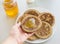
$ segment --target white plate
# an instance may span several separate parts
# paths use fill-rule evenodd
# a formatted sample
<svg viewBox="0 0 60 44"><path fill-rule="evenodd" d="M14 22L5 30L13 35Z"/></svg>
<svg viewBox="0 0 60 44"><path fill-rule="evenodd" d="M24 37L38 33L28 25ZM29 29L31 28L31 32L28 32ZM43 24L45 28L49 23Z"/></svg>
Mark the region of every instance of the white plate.
<svg viewBox="0 0 60 44"><path fill-rule="evenodd" d="M26 40L26 42L31 43L41 43L46 41L52 38L54 34L55 30L53 29L52 28L53 32L52 34L49 38L45 39L41 39L33 41ZM21 15L23 15L24 12L29 9L34 9L39 11L40 12L46 12L53 13L49 11L46 9L37 7L35 8L29 8L23 11L18 17L16 21L17 23L17 21Z"/></svg>

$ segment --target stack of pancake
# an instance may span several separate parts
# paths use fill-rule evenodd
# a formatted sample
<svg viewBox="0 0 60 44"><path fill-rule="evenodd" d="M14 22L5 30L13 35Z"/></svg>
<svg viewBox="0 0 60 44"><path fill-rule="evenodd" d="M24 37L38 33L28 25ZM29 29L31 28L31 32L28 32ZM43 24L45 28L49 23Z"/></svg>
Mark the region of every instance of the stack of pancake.
<svg viewBox="0 0 60 44"><path fill-rule="evenodd" d="M30 38L29 36L28 40L32 40L30 41L35 40L42 39L46 39L52 35L52 28L54 24L55 20L53 15L51 13L47 12L42 12L42 13L34 9L30 9L26 11L25 11L23 15L24 16L22 16L18 19L17 23L21 22L21 24L23 31L28 32L26 33L30 33L34 32L34 33Z"/></svg>

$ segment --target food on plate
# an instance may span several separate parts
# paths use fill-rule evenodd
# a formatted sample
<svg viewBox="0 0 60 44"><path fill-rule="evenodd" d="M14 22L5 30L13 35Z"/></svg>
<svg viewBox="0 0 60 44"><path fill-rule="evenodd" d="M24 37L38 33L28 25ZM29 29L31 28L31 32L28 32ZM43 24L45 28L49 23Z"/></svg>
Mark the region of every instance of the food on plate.
<svg viewBox="0 0 60 44"><path fill-rule="evenodd" d="M21 20L25 19L23 18L29 15L26 14L22 14L24 15L20 16L17 22L18 23L23 21Z"/></svg>
<svg viewBox="0 0 60 44"><path fill-rule="evenodd" d="M29 9L25 11L23 15L19 18L17 22L21 22L24 18L25 17L29 15L39 16L41 13L37 10L33 9Z"/></svg>
<svg viewBox="0 0 60 44"><path fill-rule="evenodd" d="M35 35L40 38L44 39L50 37L52 33L52 29L49 23L42 21L42 25L40 29L35 32Z"/></svg>
<svg viewBox="0 0 60 44"><path fill-rule="evenodd" d="M21 26L24 31L29 32L33 32L37 30L41 27L42 23L40 19L37 17L33 15L29 15L27 16L23 19L21 23L22 23Z"/></svg>
<svg viewBox="0 0 60 44"><path fill-rule="evenodd" d="M26 40L32 41L36 40L45 39L49 38L52 34L52 26L53 26L55 21L54 17L51 13L45 12L41 12L41 13L38 11L34 9L28 9L28 10L24 12L22 16L20 16L17 22L17 23L21 22L21 26L22 30L28 33L31 33L36 32L31 36Z"/></svg>
<svg viewBox="0 0 60 44"><path fill-rule="evenodd" d="M35 34L34 34L27 39L33 41L39 39Z"/></svg>
<svg viewBox="0 0 60 44"><path fill-rule="evenodd" d="M26 14L31 14L29 15L39 16L40 14L40 12L34 9L28 9L28 10L23 13Z"/></svg>
<svg viewBox="0 0 60 44"><path fill-rule="evenodd" d="M54 23L54 17L51 13L43 12L45 13L41 13L43 14L38 17L43 21L48 22L52 27Z"/></svg>

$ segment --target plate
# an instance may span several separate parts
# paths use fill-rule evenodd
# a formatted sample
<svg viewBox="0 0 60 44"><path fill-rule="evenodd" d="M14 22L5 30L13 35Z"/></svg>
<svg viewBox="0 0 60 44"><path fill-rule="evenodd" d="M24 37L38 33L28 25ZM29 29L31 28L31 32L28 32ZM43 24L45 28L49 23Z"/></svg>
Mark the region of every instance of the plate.
<svg viewBox="0 0 60 44"><path fill-rule="evenodd" d="M53 31L51 36L49 38L45 39L40 39L33 41L26 40L25 42L32 43L41 43L47 41L53 37L55 30L54 29L54 25L52 31ZM21 13L18 17L16 21L17 24L17 20L18 20L20 16L22 16L25 11L29 9L33 9L37 10L41 13L42 12L48 12L53 14L53 13L46 9L38 7L34 7L36 8L28 8Z"/></svg>

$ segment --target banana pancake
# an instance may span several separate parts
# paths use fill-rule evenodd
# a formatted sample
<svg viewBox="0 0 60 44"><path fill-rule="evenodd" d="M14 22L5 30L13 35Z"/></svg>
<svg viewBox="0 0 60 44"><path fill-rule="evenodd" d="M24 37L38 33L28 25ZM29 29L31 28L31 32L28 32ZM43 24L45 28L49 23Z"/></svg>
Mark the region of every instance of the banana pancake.
<svg viewBox="0 0 60 44"><path fill-rule="evenodd" d="M35 34L34 34L27 39L33 41L39 39Z"/></svg>
<svg viewBox="0 0 60 44"><path fill-rule="evenodd" d="M22 14L24 15L20 16L17 22L18 23L23 21L21 20L25 19L23 18L27 16L27 14Z"/></svg>
<svg viewBox="0 0 60 44"><path fill-rule="evenodd" d="M27 16L22 20L22 24L21 25L23 30L27 32L33 32L39 29L40 28L42 23L40 19L37 17L33 15L29 15Z"/></svg>
<svg viewBox="0 0 60 44"><path fill-rule="evenodd" d="M35 35L40 38L44 38L42 39L50 37L52 33L52 29L49 23L42 21L42 25L40 29L35 32Z"/></svg>
<svg viewBox="0 0 60 44"><path fill-rule="evenodd" d="M52 27L54 24L54 20L55 22L54 17L51 13L44 12L46 13L41 13L43 14L38 17L43 21L48 22Z"/></svg>
<svg viewBox="0 0 60 44"><path fill-rule="evenodd" d="M28 10L23 14L28 14L36 16L39 16L40 14L40 12L34 9L30 9Z"/></svg>

